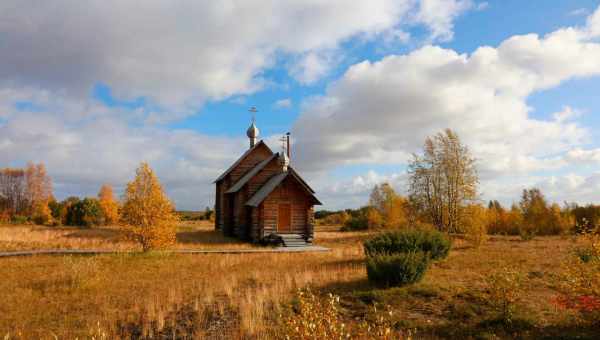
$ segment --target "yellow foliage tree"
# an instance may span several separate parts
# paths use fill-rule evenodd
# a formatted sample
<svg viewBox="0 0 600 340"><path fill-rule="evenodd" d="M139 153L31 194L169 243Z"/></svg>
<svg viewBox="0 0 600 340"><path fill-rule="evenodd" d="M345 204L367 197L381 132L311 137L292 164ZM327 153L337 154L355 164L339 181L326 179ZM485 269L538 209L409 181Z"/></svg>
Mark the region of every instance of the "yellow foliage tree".
<svg viewBox="0 0 600 340"><path fill-rule="evenodd" d="M369 211L372 215L373 219L369 218L369 225L372 225L371 221L380 220L379 225L389 228L396 228L408 225L408 200L395 192L389 183L384 183L374 187L370 195L369 206L375 209L379 216L375 216L373 212Z"/></svg>
<svg viewBox="0 0 600 340"><path fill-rule="evenodd" d="M377 209L370 207L369 207L367 211L367 224L369 229L380 228L383 224L383 218L382 216Z"/></svg>
<svg viewBox="0 0 600 340"><path fill-rule="evenodd" d="M386 227L396 228L403 227L408 225L408 207L409 203L407 199L404 197L397 195L393 199L389 209L387 213Z"/></svg>
<svg viewBox="0 0 600 340"><path fill-rule="evenodd" d="M140 166L136 171L136 176L134 180L127 185L122 212L122 220L126 228L130 231L133 238L141 244L144 251L155 249L164 249L171 245L175 242L177 217L174 211L173 205L164 192L158 179L148 164L144 162Z"/></svg>
<svg viewBox="0 0 600 340"><path fill-rule="evenodd" d="M519 207L514 203L510 210L507 214L506 220L507 230L507 234L518 235L524 224L524 219L523 214Z"/></svg>
<svg viewBox="0 0 600 340"><path fill-rule="evenodd" d="M488 240L487 227L490 220L490 212L484 207L477 204L472 204L464 208L464 214L462 220L463 228L466 240L475 247L478 248Z"/></svg>
<svg viewBox="0 0 600 340"><path fill-rule="evenodd" d="M101 187L98 195L101 208L102 209L106 224L109 225L117 223L119 220L119 206L117 201L115 200L112 186L105 184Z"/></svg>
<svg viewBox="0 0 600 340"><path fill-rule="evenodd" d="M52 196L52 182L43 163L37 164L38 165L29 162L25 171L26 187L26 194L30 209L30 213L35 222L39 224L45 224L50 222L52 218L48 204Z"/></svg>

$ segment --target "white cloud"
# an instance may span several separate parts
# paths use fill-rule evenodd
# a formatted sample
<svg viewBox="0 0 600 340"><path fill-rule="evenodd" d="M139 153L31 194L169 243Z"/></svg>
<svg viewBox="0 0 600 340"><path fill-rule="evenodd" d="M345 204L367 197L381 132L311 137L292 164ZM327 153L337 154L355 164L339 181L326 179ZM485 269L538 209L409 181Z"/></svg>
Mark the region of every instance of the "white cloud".
<svg viewBox="0 0 600 340"><path fill-rule="evenodd" d="M363 206L367 203L367 199L374 186L383 183L389 183L399 194L406 195L407 177L406 173L381 174L373 170L369 170L365 174L352 177L348 179L337 181L332 183L330 178L317 179L314 184L320 187L318 194L320 199L324 204L325 209L333 209L355 208Z"/></svg>
<svg viewBox="0 0 600 340"><path fill-rule="evenodd" d="M582 115L581 111L574 109L569 106L565 106L562 111L554 113L553 116L555 120L556 121L561 123L565 122L569 120L572 120Z"/></svg>
<svg viewBox="0 0 600 340"><path fill-rule="evenodd" d="M475 8L478 11L482 11L488 8L489 7L489 3L484 1L485 2L481 2L476 5Z"/></svg>
<svg viewBox="0 0 600 340"><path fill-rule="evenodd" d="M5 124L0 126L0 163L4 166L23 166L27 161L44 162L55 183L55 192L59 199L69 195L96 195L101 183L110 183L121 189L133 177L135 169L141 161L148 161L155 170L164 186L180 208L200 209L213 200L212 181L247 148L246 138L233 139L208 136L189 130L169 130L147 126L131 127L119 118L122 112L117 111L93 115L82 119L66 122L62 116L47 112L20 112ZM95 111L94 104L90 103L90 111Z"/></svg>
<svg viewBox="0 0 600 340"><path fill-rule="evenodd" d="M290 75L303 85L310 85L327 75L333 66L336 59L335 55L333 51L325 51L320 53L310 52L302 56L290 66Z"/></svg>
<svg viewBox="0 0 600 340"><path fill-rule="evenodd" d="M299 57L299 65L293 73L301 82L311 83L326 73L330 66L327 62L332 60L325 51L336 51L341 42L357 36L372 38L410 22L405 17L416 5L413 0L344 1L337 0L301 2L293 1L234 1L224 2L180 1L176 3L160 1L145 1L141 7L139 3L111 0L105 1L75 2L63 0L44 2L8 0L0 2L0 31L3 47L0 57L0 88L32 87L81 98L87 96L95 83L101 82L110 86L118 98L142 97L171 111L191 112L207 99L221 99L232 95L252 93L263 86L262 71L274 65L278 53ZM437 32L442 26L445 33L456 14L444 4L429 4L426 9L433 11L437 5L442 6L435 16L427 16L411 24L428 26Z"/></svg>
<svg viewBox="0 0 600 340"><path fill-rule="evenodd" d="M473 2L470 0L424 0L420 2L418 11L416 15L416 20L424 23L428 26L431 32L431 37L429 38L433 41L436 40L447 41L453 39L453 23L454 19L465 11L473 7Z"/></svg>
<svg viewBox="0 0 600 340"><path fill-rule="evenodd" d="M342 52L341 44L359 36L360 40L374 40L404 25L434 25L436 20L425 22L409 21L406 15L418 5L414 0L345 1L337 0L303 2L250 0L221 2L181 1L176 2L146 1L142 4L112 0L77 2L62 0L46 2L8 0L0 2L0 35L3 39L0 60L0 163L19 166L28 160L45 162L55 180L58 193L94 194L102 181L122 186L140 160L149 160L178 203L190 208L200 207L212 194L210 181L243 151L247 141L207 136L196 132L154 127L159 124L182 118L197 111L204 101L232 98L232 102L243 103L247 95L269 84L263 73L282 59L300 61L293 75L305 83L311 83L326 75L337 55ZM89 99L92 88L99 83L106 84L118 100L143 98L144 107L134 110L107 107ZM29 107L17 109L19 103ZM446 20L442 15L437 20Z"/></svg>
<svg viewBox="0 0 600 340"><path fill-rule="evenodd" d="M569 163L580 164L596 164L600 165L600 148L596 149L589 149L587 150L579 148L575 148L568 151L565 158Z"/></svg>
<svg viewBox="0 0 600 340"><path fill-rule="evenodd" d="M563 202L575 202L581 204L587 204L591 202L598 202L598 193L600 190L600 173L592 173L592 174L585 176L574 174L569 174L562 176L552 176L541 180L534 185L541 189L551 201L562 203Z"/></svg>
<svg viewBox="0 0 600 340"><path fill-rule="evenodd" d="M406 55L391 55L373 63L366 61L354 65L339 79L329 86L325 94L304 103L303 110L292 131L296 136L299 152L295 155L304 170L318 172L349 164L406 164L410 153L418 150L427 136L449 127L457 131L474 151L484 184L511 179L547 170L557 170L573 164L575 159L596 160L596 150L584 151L584 147L590 140L590 131L577 122L578 111L568 107L548 119L532 118L526 100L531 93L554 87L569 79L600 75L600 43L590 40L595 21L590 18L586 27L561 29L542 37L533 34L511 37L496 47L482 47L469 55L438 47L426 46Z"/></svg>
<svg viewBox="0 0 600 340"><path fill-rule="evenodd" d="M589 14L589 10L586 8L579 8L574 10L573 10L569 12L569 15L574 16L581 16Z"/></svg>
<svg viewBox="0 0 600 340"><path fill-rule="evenodd" d="M274 104L275 108L282 109L286 108L290 108L292 105L292 100L289 98L284 98L286 99L281 99L276 101Z"/></svg>

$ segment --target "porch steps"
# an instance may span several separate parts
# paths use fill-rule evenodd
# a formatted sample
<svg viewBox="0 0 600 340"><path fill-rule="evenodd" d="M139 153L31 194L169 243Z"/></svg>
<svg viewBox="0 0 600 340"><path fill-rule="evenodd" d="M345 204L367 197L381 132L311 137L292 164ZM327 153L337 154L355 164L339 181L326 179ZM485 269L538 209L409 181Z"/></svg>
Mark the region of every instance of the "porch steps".
<svg viewBox="0 0 600 340"><path fill-rule="evenodd" d="M313 245L305 240L303 235L299 234L281 234L278 236L280 236L282 240L285 247L307 247Z"/></svg>

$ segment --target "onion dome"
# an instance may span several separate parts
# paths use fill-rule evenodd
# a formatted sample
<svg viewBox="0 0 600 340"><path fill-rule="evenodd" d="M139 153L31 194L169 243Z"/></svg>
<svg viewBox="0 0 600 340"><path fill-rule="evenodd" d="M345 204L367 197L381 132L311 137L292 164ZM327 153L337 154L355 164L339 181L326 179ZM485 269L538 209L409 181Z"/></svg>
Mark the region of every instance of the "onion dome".
<svg viewBox="0 0 600 340"><path fill-rule="evenodd" d="M252 122L252 123L250 126L247 130L247 134L248 138L256 138L258 137L260 132L258 128L256 126L254 122Z"/></svg>
<svg viewBox="0 0 600 340"><path fill-rule="evenodd" d="M259 135L259 129L258 129L253 121L247 131L247 137L249 138L250 144L250 148L253 148L256 144L257 138Z"/></svg>
<svg viewBox="0 0 600 340"><path fill-rule="evenodd" d="M287 172L290 162L289 158L285 152L280 152L278 157L279 163L282 168L283 172Z"/></svg>

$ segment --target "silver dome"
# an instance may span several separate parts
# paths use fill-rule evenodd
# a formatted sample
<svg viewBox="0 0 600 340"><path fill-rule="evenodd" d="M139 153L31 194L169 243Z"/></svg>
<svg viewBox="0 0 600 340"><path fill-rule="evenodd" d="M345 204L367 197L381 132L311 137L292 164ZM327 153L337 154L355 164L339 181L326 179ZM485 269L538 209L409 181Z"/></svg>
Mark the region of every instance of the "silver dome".
<svg viewBox="0 0 600 340"><path fill-rule="evenodd" d="M290 162L289 158L285 152L280 152L278 157L279 163L282 168L283 172L287 172Z"/></svg>
<svg viewBox="0 0 600 340"><path fill-rule="evenodd" d="M254 122L252 122L251 126L248 128L247 133L247 137L252 139L256 139L259 135L260 131L259 130L256 126Z"/></svg>

